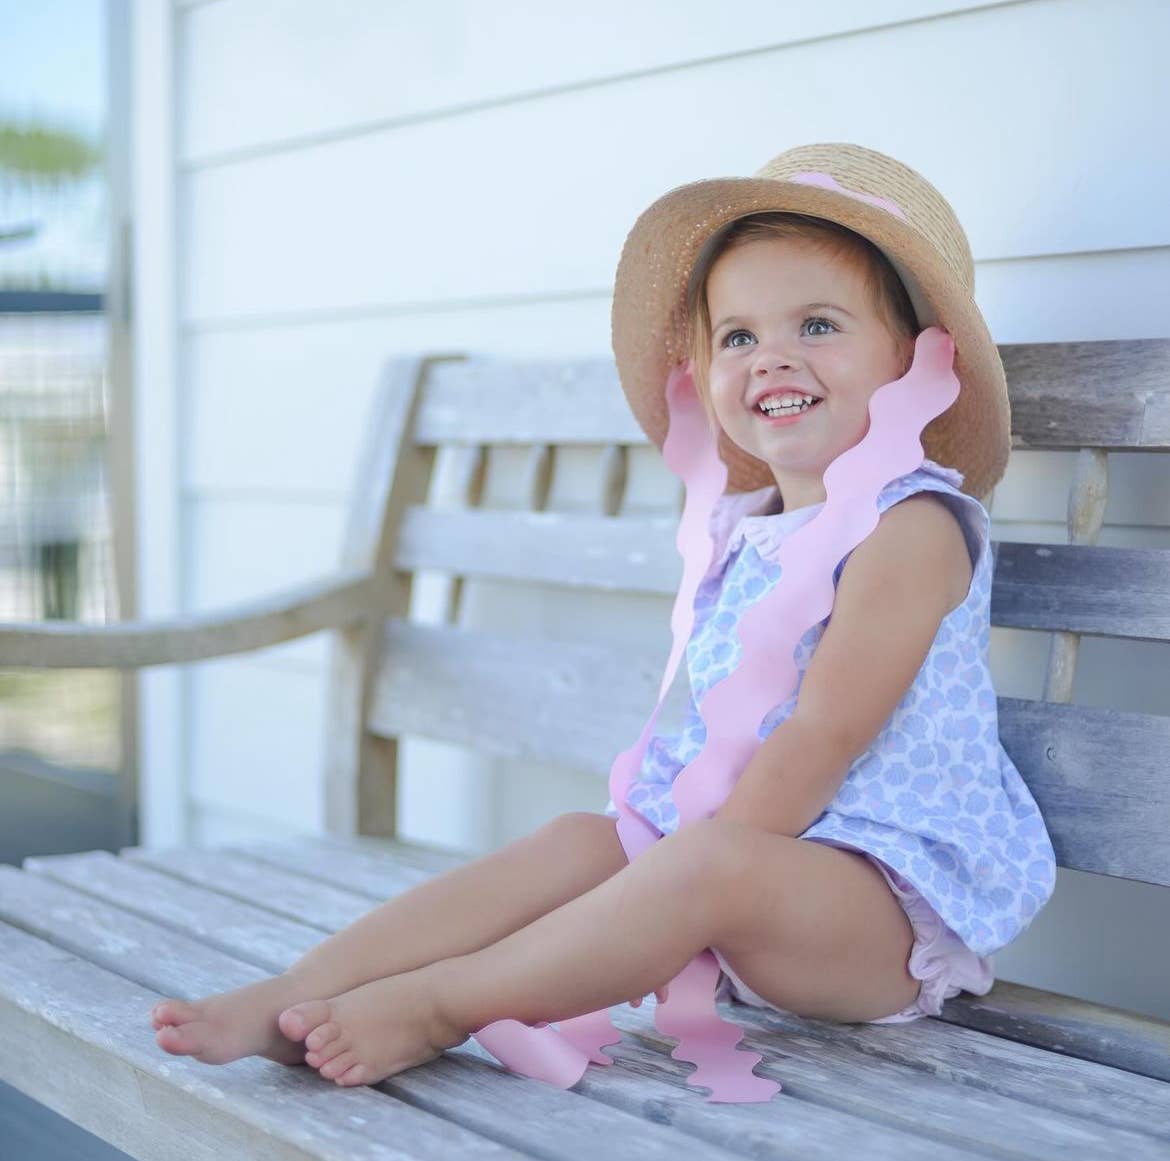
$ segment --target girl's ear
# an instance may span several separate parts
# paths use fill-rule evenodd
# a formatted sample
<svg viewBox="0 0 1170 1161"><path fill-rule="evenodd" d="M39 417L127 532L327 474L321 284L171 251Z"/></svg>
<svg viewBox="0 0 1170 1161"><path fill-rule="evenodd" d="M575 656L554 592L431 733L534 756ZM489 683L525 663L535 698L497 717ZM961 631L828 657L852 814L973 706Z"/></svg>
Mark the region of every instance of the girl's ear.
<svg viewBox="0 0 1170 1161"><path fill-rule="evenodd" d="M913 364L916 347L916 337L914 338L907 338L903 340L903 352L904 350L902 376L908 373Z"/></svg>

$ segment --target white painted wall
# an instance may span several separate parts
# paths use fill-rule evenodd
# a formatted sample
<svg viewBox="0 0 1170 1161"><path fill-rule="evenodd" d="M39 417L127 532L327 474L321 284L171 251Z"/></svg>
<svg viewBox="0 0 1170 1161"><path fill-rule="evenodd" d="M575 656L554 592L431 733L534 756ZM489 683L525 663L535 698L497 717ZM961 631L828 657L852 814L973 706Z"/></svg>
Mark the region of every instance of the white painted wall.
<svg viewBox="0 0 1170 1161"><path fill-rule="evenodd" d="M609 296L620 247L637 214L668 188L703 177L750 174L781 149L812 141L851 140L896 155L928 176L956 206L977 260L977 297L999 342L1169 336L1170 226L1163 209L1170 159L1164 142L1170 9L1157 0L1038 0L1010 5L872 0L823 6L756 0L714 8L705 0L595 0L590 5L434 0L426 5L370 0L213 0L166 7L166 0L138 0L138 77L139 258L152 297L139 296L140 399L162 426L138 425L145 613L206 609L329 571L337 554L352 464L380 364L393 353L440 350L543 354L609 354ZM145 705L145 786L147 842L181 836L196 842L319 829L324 639L310 639L249 657L192 666ZM1170 901L1152 887L1061 870L1054 901L996 962L1000 976L1170 1017ZM574 771L494 765L412 739L401 796L402 829L410 836L474 850L495 846L563 809L603 807L605 786ZM1165 647L1085 640L1075 701L1170 714ZM1071 458L1016 454L994 503L995 538L1061 542ZM1168 468L1141 455L1114 458L1105 544L1170 546ZM994 629L992 666L1002 695L1039 696L1047 637ZM579 508L593 496L586 453L559 465L552 507ZM671 479L651 453L637 458L632 504L664 506ZM499 623L530 608L484 584L471 591L471 617ZM515 503L519 463L501 455L491 464L489 503ZM667 641L667 603L630 601L629 621ZM1140 963L1114 952L1143 943Z"/></svg>

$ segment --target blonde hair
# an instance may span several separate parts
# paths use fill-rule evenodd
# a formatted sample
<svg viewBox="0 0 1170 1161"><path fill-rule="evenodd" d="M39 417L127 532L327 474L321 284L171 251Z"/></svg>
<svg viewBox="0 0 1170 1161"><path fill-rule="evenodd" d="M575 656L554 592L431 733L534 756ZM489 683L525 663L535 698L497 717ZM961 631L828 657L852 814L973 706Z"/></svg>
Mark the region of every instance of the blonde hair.
<svg viewBox="0 0 1170 1161"><path fill-rule="evenodd" d="M706 291L710 273L717 260L727 251L761 240L799 240L814 247L823 254L852 263L860 270L870 295L871 305L896 339L913 341L921 330L907 290L888 258L877 246L855 231L824 219L788 212L759 212L727 222L705 241L692 267L686 291L686 311L689 333L689 354L693 362L693 381L713 428L716 424L709 393L709 369L712 357L711 322Z"/></svg>

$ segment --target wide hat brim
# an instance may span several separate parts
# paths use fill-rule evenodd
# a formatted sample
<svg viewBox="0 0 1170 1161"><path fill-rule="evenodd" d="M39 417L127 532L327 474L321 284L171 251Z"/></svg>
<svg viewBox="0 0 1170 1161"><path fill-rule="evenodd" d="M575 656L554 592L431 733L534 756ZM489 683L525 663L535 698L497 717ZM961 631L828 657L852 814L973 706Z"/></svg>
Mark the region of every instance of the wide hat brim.
<svg viewBox="0 0 1170 1161"><path fill-rule="evenodd" d="M725 178L697 181L668 191L640 215L625 241L616 273L612 310L612 342L621 384L639 425L660 448L669 425L664 387L671 369L691 355L685 305L687 279L706 238L727 221L760 211L788 211L832 220L866 237L886 254L907 288L921 327L942 326L955 343L955 371L961 386L956 401L924 429L922 439L926 457L963 473L962 491L985 501L1004 473L1010 448L1010 411L1005 374L996 344L973 297L973 266L966 240L947 202L919 175L891 159L856 146L803 147L806 150L850 150L868 163L875 157L927 189L932 197L899 199L907 220L854 194L773 177ZM728 469L727 491L752 491L776 482L770 468L720 434L720 453ZM863 177L839 183L863 194ZM805 169L818 169L816 152L801 159ZM888 170L871 194L888 189Z"/></svg>

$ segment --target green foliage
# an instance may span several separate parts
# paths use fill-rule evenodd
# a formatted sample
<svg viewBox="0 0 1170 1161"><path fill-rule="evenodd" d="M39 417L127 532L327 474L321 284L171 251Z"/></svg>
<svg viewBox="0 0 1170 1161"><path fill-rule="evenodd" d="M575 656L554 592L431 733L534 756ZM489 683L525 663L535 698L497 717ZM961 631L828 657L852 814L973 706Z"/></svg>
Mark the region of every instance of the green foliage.
<svg viewBox="0 0 1170 1161"><path fill-rule="evenodd" d="M37 124L23 126L0 122L0 180L31 187L56 189L79 181L94 171L102 160L102 147L71 131Z"/></svg>

